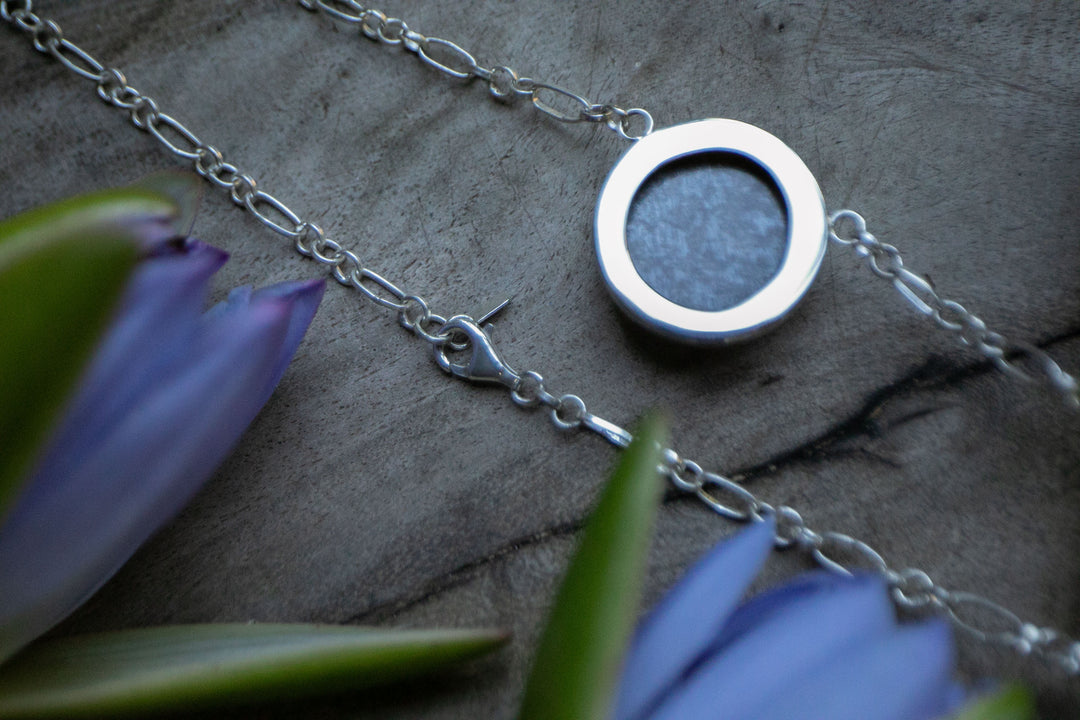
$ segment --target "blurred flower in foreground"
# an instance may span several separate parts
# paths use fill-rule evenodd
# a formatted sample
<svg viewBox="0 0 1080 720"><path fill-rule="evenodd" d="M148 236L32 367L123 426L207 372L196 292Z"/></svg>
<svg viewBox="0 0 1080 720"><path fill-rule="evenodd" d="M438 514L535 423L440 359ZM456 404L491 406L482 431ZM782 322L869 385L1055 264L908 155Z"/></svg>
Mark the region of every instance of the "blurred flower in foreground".
<svg viewBox="0 0 1080 720"><path fill-rule="evenodd" d="M313 317L323 293L323 281L288 283L253 292L245 288L234 290L227 300L203 315L208 279L227 260L224 252L191 240L143 247L144 257L131 275L115 315L75 391L0 525L0 662L74 610L126 561L139 545L183 507L224 458L272 392Z"/></svg>
<svg viewBox="0 0 1080 720"><path fill-rule="evenodd" d="M822 572L808 574L739 604L740 599L758 572L772 548L773 530L771 519L752 526L706 555L663 599L639 627L631 643L617 694L615 720L655 720L723 718L727 720L818 718L833 720L930 720L954 711L963 699L962 689L951 680L955 652L949 627L942 621L897 625L884 581L874 576L842 577Z"/></svg>
<svg viewBox="0 0 1080 720"><path fill-rule="evenodd" d="M641 422L586 523L552 608L523 696L518 720L933 720L953 710L963 698L963 690L952 681L954 646L949 626L939 621L898 625L885 584L878 578L810 573L740 604L740 600L773 549L775 525L769 514L708 554L663 599L644 621L635 623L648 540L661 493L661 449L667 446L664 418L650 413ZM962 720L1030 720L1026 695L1004 696ZM1010 714L992 714L1003 708L1018 710Z"/></svg>
<svg viewBox="0 0 1080 720"><path fill-rule="evenodd" d="M236 289L224 303L202 314L209 277L226 261L225 253L185 237L195 210L200 180L196 175L171 173L147 178L133 186L93 192L0 220L0 717L30 719L68 717L142 717L256 702L268 703L385 684L430 673L493 651L506 642L506 633L489 629L391 629L348 626L264 623L179 625L33 640L85 600L154 532L185 504L221 461L272 392L313 317L324 291L323 281L284 283L262 290Z"/></svg>

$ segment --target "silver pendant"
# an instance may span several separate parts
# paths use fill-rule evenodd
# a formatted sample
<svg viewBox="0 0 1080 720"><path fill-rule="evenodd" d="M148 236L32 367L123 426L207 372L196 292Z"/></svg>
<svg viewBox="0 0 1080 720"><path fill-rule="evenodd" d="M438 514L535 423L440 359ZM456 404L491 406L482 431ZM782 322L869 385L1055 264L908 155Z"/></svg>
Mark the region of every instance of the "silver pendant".
<svg viewBox="0 0 1080 720"><path fill-rule="evenodd" d="M818 272L825 251L828 224L824 204L817 182L802 160L778 138L755 126L731 119L706 119L658 130L637 141L613 167L600 192L595 219L596 252L605 282L618 305L646 328L673 339L695 343L727 343L747 339L770 329L785 317L804 295ZM632 203L642 186L658 169L673 161L704 153L727 153L740 156L759 166L770 176L783 199L787 213L787 244L778 270L756 293L732 306L717 310L696 309L667 298L647 283L634 264L626 240L627 220Z"/></svg>

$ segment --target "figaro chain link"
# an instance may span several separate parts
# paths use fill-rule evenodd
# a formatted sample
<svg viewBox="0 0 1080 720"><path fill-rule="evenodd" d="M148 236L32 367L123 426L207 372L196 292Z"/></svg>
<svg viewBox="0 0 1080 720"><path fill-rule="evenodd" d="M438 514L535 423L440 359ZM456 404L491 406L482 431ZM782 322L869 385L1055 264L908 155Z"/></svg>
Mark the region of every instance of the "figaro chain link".
<svg viewBox="0 0 1080 720"><path fill-rule="evenodd" d="M952 333L961 344L973 348L1005 373L1026 383L1043 383L1059 394L1070 409L1080 411L1080 385L1075 377L1066 372L1044 351L1027 342L1007 339L999 333L989 330L983 320L954 300L942 298L926 276L917 274L906 268L899 252L895 246L880 241L868 231L865 219L856 212L844 209L833 213L829 220L830 239L839 245L850 247L859 256L865 258L870 269L876 276L891 282L904 299L921 314L932 319L939 327Z"/></svg>
<svg viewBox="0 0 1080 720"><path fill-rule="evenodd" d="M562 430L590 430L621 449L633 440L628 430L588 412L578 395L550 393L540 373L515 371L497 355L491 341L491 326L482 324L493 312L478 321L464 314L446 319L432 312L423 297L409 293L363 265L356 254L325 235L320 227L303 219L280 200L257 188L256 180L225 159L221 151L204 142L180 121L161 111L155 101L129 85L121 70L107 67L64 37L59 24L34 14L31 0L0 0L0 18L32 37L35 50L50 55L74 73L95 83L97 95L110 105L128 111L133 125L155 137L170 153L192 162L196 171L208 181L229 191L231 199L271 230L291 240L299 253L329 267L332 277L341 284L353 288L375 303L396 312L400 323L433 346L436 363L449 374L467 380L500 384L510 391L512 401L524 408L543 406L549 410L552 422ZM867 543L841 533L812 531L797 511L786 505L773 507L730 478L707 470L669 448L664 451L661 470L678 491L693 495L720 516L738 522L758 522L774 517L776 548L797 548L826 570L840 574L871 572L884 578L899 608L943 613L958 628L982 642L1008 647L1025 656L1037 657L1072 675L1080 675L1080 643L1053 629L1026 622L1007 609L982 596L943 588L918 569L895 570ZM361 23L385 42L409 40L423 60L432 47L458 48L450 42L410 34L404 22L360 12L356 3L298 0L306 8L314 5L340 19ZM893 281L923 295L900 291L917 307L923 305L942 316L952 305L933 294L928 282L911 274L900 274L899 256L886 247L883 251L861 234L855 240L837 237L835 227L848 210L832 218L834 240L862 248L875 270L894 272ZM991 333L967 335L962 328L981 326L969 313L964 320L945 316L939 323L960 324L961 339L971 339L989 358L1011 365L1010 348L1023 347L997 340ZM473 61L463 66L476 77L516 77L505 67L479 73ZM1048 378L1070 377L1058 368ZM1060 383L1076 397L1075 384ZM536 83L527 87L553 87Z"/></svg>
<svg viewBox="0 0 1080 720"><path fill-rule="evenodd" d="M299 5L313 12L322 12L338 20L357 26L365 37L386 45L399 46L414 54L427 65L452 78L463 80L479 79L486 82L491 96L502 101L512 101L520 97L527 97L537 110L561 122L568 123L586 122L603 123L625 140L637 140L651 133L654 121L648 112L640 108L623 109L611 103L599 104L560 86L520 76L510 67L503 65L488 67L480 65L472 54L457 44L445 39L426 36L409 28L404 20L392 17L379 10L365 7L354 0L298 0Z"/></svg>

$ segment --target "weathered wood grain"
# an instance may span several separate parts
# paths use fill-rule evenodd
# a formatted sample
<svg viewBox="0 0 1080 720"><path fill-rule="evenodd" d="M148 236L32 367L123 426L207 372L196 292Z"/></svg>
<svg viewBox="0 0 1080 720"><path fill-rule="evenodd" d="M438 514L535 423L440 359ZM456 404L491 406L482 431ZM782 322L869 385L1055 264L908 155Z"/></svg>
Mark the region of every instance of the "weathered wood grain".
<svg viewBox="0 0 1080 720"><path fill-rule="evenodd" d="M737 349L707 351L660 344L623 319L602 288L591 246L592 203L622 141L592 126L556 124L520 105L493 103L478 83L467 87L286 2L41 2L34 8L59 20L69 37L111 65L284 201L357 250L364 263L430 300L438 313L474 312L496 298L514 296L494 331L500 349L515 367L540 371L555 391L579 393L592 411L625 425L653 404L673 410L675 447L711 469L745 473L754 493L798 508L813 526L860 536L898 566L921 567L948 587L988 594L1028 619L1079 635L1080 421L1048 396L1001 377L909 309L850 255L832 247L804 304L778 331ZM452 39L478 56L598 99L648 108L662 126L701 117L732 117L759 125L789 143L818 176L829 208L851 207L865 215L878 238L899 246L907 263L1006 335L1041 344L1074 372L1080 371L1080 52L1080 4L1026 2L503 2L491 0L451 5L401 1L383 8L422 32ZM505 654L450 682L400 694L319 704L306 717L456 718L511 717L537 630L579 524L614 455L599 439L556 431L541 413L521 411L501 392L450 381L390 315L335 286L277 393L230 459L186 512L143 549L62 631L188 621L261 620L505 626L517 639ZM31 50L24 37L0 32L0 213L5 215L57 198L181 165L94 96L92 87ZM209 188L194 233L233 254L218 287L319 275L320 270ZM693 557L734 528L688 500L672 499L662 513L647 593L655 600ZM961 667L971 676L1016 674L1038 685L1049 715L1080 706L1076 682L965 643ZM804 565L793 556L777 556L769 577L786 577Z"/></svg>

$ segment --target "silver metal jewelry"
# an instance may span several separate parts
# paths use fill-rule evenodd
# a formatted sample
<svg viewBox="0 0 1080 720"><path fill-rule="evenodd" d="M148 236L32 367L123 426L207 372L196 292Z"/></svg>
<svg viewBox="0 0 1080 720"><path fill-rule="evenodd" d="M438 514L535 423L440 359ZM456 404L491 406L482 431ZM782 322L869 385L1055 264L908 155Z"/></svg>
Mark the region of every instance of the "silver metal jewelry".
<svg viewBox="0 0 1080 720"><path fill-rule="evenodd" d="M820 261L809 263L810 237L818 228L817 213L811 210L811 186L820 198L815 180L798 157L780 141L758 128L738 148L726 137L697 137L695 142L672 143L671 154L656 158L650 172L682 155L725 150L747 157L761 165L779 185L788 207L790 234L787 254L800 256L798 260L784 258L791 285L786 291L788 306L779 301L760 303L752 297L723 316L733 329L701 330L705 324L696 313L659 297L624 260L615 264L619 269L613 276L604 258L621 257L626 249L617 229L626 222L624 175L640 175L636 162L636 145L653 133L653 117L642 108L623 109L611 103L598 104L568 89L522 76L506 65L482 66L470 52L449 40L424 35L408 27L406 22L351 0L297 0L300 7L358 27L362 35L381 44L402 48L445 75L458 80L479 80L486 83L491 97L507 102L526 97L542 113L563 123L601 123L634 145L612 170L598 203L596 221L597 253L605 279L618 305L640 322L658 333L688 341L725 342L748 338L775 325L802 298L816 274ZM1070 410L1080 410L1080 383L1045 352L1027 342L1009 339L987 328L984 321L955 301L941 298L928 278L905 267L897 247L880 241L867 231L866 221L856 211L841 209L828 216L827 235L834 244L851 247L876 276L889 281L913 307L1009 375L1028 384L1041 384L1060 396ZM775 298L786 293L771 282L761 292ZM618 205L606 212L605 196L620 197ZM792 198L799 198L798 216L793 218ZM712 126L719 132L730 132L731 125ZM666 139L675 127L654 133ZM698 123L688 123L675 128L694 128ZM749 304L751 312L739 310ZM756 155L766 150L767 158Z"/></svg>
<svg viewBox="0 0 1080 720"><path fill-rule="evenodd" d="M331 238L276 197L258 188L255 179L224 158L224 154L128 83L122 71L107 66L65 37L57 23L33 13L32 0L0 0L0 19L31 37L34 47L94 84L97 95L106 103L128 112L132 123L158 140L170 153L189 162L209 182L228 191L234 202L276 233L291 240L299 253L324 265L335 280L395 314L400 324L428 343L438 366L454 378L503 386L519 407L547 409L554 425L563 430L587 429L622 449L633 439L626 429L588 411L578 395L551 393L539 372L514 370L496 350L486 321L505 306L505 302L477 320L463 313L446 318L433 312L426 301L363 265L357 254ZM597 222L604 225L604 257L609 232L632 186L667 156L724 148L762 161L777 180L801 226L791 272L796 290L785 291L797 301L811 281L823 254L820 237L826 232L834 243L852 247L876 275L891 282L910 304L1010 375L1050 386L1073 409L1080 408L1078 382L1047 355L1027 343L1006 340L955 301L942 299L927 278L906 269L896 248L873 237L861 216L847 209L833 213L823 225L817 184L790 150L762 131L730 120L703 120L700 129L723 129L727 140L701 140L693 123L654 133L672 145L650 156L649 144L640 143L617 165L602 196ZM662 469L677 490L694 495L719 516L742 523L775 517L777 549L797 548L826 570L846 575L854 571L874 572L885 579L899 608L945 614L955 626L976 639L1040 659L1070 675L1080 675L1080 643L1057 630L1028 622L991 600L975 594L947 589L919 569L891 567L870 545L843 533L810 529L797 511L787 505L772 506L733 480L666 449ZM402 46L442 73L459 79L480 78L498 100L527 96L538 110L560 121L602 123L629 141L649 136L653 121L646 111L596 104L563 88L521 77L507 66L482 67L470 53L448 40L420 35L402 21L348 0L298 0L301 6L359 26L364 35L385 44ZM781 301L747 314L750 333L779 319L786 311Z"/></svg>
<svg viewBox="0 0 1080 720"><path fill-rule="evenodd" d="M746 339L769 329L785 317L810 287L824 256L828 227L822 195L812 174L799 157L776 137L754 126L734 120L707 119L666 128L637 141L614 166L604 185L596 208L595 227L596 250L603 275L613 297L627 313L647 327L675 339L697 342L726 342ZM723 152L744 156L768 171L786 201L789 227L787 249L778 272L760 291L733 307L712 311L684 307L657 292L641 277L630 256L625 235L630 206L641 185L663 165L683 157L710 152Z"/></svg>

